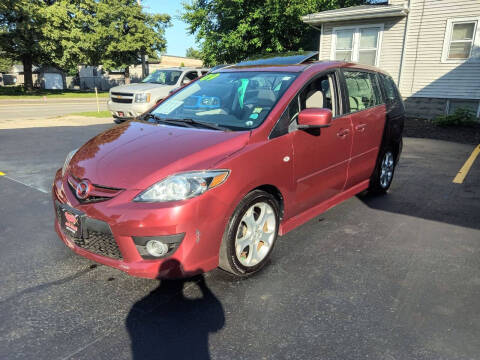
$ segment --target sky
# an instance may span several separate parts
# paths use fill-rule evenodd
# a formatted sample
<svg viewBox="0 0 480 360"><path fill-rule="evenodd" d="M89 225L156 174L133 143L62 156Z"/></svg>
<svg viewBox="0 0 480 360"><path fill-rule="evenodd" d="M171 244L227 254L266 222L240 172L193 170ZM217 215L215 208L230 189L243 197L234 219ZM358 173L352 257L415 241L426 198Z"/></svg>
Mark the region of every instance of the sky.
<svg viewBox="0 0 480 360"><path fill-rule="evenodd" d="M179 17L182 9L181 0L142 0L142 5L144 6L146 11L154 13L164 13L169 14L172 18L172 26L166 29L166 33L167 47L166 54L170 55L185 56L185 52L187 48L192 47L198 48L195 45L195 37L187 33L187 24L180 20Z"/></svg>

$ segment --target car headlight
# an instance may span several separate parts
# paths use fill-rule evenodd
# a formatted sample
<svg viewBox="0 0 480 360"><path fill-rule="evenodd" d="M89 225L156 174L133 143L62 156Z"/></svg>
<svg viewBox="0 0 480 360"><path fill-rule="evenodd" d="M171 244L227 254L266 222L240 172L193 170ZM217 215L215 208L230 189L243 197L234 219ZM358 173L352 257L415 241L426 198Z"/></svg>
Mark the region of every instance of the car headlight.
<svg viewBox="0 0 480 360"><path fill-rule="evenodd" d="M230 172L229 170L209 170L205 171L197 171L175 174L153 185L138 195L134 200L137 202L165 202L189 199L202 194L207 191L224 183L228 177Z"/></svg>
<svg viewBox="0 0 480 360"><path fill-rule="evenodd" d="M133 100L137 103L146 103L150 102L150 93L138 93L140 94L135 94L135 100Z"/></svg>
<svg viewBox="0 0 480 360"><path fill-rule="evenodd" d="M65 160L64 164L62 168L62 176L64 175L67 168L71 160L75 154L78 150L78 148L69 152Z"/></svg>

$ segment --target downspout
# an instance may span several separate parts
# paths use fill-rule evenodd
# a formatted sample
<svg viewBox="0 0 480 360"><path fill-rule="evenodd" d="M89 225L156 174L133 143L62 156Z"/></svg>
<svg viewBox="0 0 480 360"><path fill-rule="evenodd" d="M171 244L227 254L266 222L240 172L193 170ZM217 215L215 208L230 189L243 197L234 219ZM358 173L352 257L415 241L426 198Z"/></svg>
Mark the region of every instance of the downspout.
<svg viewBox="0 0 480 360"><path fill-rule="evenodd" d="M411 3L413 3L413 0L408 0L408 9L409 11L406 18L405 24L403 41L402 46L402 50L401 54L400 65L397 84L399 89L401 88L401 78L403 69L405 53L407 44L408 28L410 11L411 7Z"/></svg>

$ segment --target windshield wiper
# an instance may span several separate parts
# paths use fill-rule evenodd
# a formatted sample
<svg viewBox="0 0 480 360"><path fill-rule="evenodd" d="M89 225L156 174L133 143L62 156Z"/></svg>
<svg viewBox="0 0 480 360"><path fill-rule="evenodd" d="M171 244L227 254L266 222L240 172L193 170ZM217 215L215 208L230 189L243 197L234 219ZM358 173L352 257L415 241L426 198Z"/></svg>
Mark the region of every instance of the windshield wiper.
<svg viewBox="0 0 480 360"><path fill-rule="evenodd" d="M198 125L202 127L207 128L224 131L232 131L229 128L221 126L220 125L208 122L204 122L196 120L189 118L186 118L182 119L174 119L180 121L194 125Z"/></svg>
<svg viewBox="0 0 480 360"><path fill-rule="evenodd" d="M185 127L194 127L193 125L182 121L177 121L179 120L175 119L162 118L152 113L148 113L146 117L144 118L145 120L151 118L153 118L157 124L162 123L173 125L175 125Z"/></svg>
<svg viewBox="0 0 480 360"><path fill-rule="evenodd" d="M200 126L200 127L223 131L231 131L231 129L216 124L205 122L194 120L190 118L179 119L169 118L162 118L155 114L149 113L147 116L154 119L158 123L162 123L178 125L186 127L196 127Z"/></svg>

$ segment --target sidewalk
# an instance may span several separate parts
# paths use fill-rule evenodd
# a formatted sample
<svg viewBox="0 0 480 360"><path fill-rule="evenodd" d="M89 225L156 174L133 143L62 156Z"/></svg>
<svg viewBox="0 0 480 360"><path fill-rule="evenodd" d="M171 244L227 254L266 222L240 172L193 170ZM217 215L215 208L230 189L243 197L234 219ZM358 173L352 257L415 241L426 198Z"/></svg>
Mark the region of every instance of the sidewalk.
<svg viewBox="0 0 480 360"><path fill-rule="evenodd" d="M62 104L75 102L76 103L96 103L96 97L87 97L55 98L49 98L48 96L44 98L40 97L34 97L26 99L25 98L21 99L14 99L16 98L8 99L0 99L0 105L13 105L17 104L28 105L53 104ZM108 97L99 97L99 103L105 103L108 101Z"/></svg>
<svg viewBox="0 0 480 360"><path fill-rule="evenodd" d="M12 129L27 128L56 127L63 126L85 126L101 124L113 124L113 118L100 118L80 116L66 115L68 116L54 117L55 118L37 119L3 120L0 119L0 130Z"/></svg>

